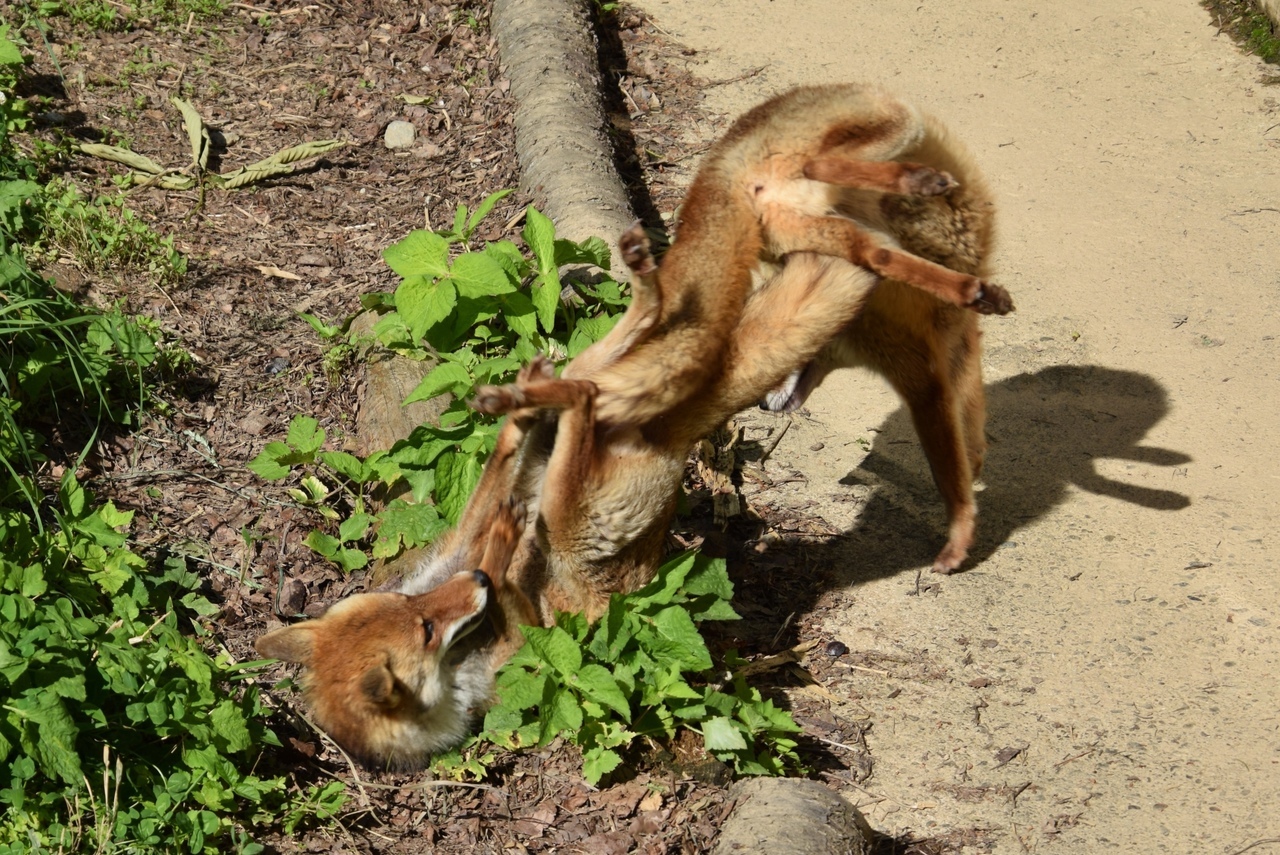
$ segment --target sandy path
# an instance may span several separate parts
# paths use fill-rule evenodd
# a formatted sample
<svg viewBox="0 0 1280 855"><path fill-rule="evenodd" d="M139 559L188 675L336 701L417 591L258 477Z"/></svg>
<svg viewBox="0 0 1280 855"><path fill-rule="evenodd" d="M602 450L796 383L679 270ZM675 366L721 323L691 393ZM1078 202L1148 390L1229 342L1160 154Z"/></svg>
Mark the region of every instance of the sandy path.
<svg viewBox="0 0 1280 855"><path fill-rule="evenodd" d="M1193 0L1150 0L1137 7L1101 1L968 0L951 4L901 0L853 4L832 0L639 0L659 25L698 53L700 75L726 80L763 65L762 74L710 90L708 108L729 115L795 83L877 80L942 117L972 149L1001 201L1000 281L1016 295L1018 315L985 324L992 446L982 495L981 541L968 570L924 596L909 596L915 576L944 541L941 507L906 418L880 380L849 371L831 378L774 453L775 466L804 474L789 498L849 533L822 553L845 569L844 609L825 629L855 650L883 653L884 675L855 670L835 691L848 699L841 714L871 716L876 770L866 792L848 792L879 829L934 834L985 828L996 851L1233 853L1260 839L1280 837L1280 586L1274 541L1280 484L1280 106L1280 91L1260 86L1261 63L1238 52ZM996 755L1007 747L1025 750L1003 766Z"/></svg>

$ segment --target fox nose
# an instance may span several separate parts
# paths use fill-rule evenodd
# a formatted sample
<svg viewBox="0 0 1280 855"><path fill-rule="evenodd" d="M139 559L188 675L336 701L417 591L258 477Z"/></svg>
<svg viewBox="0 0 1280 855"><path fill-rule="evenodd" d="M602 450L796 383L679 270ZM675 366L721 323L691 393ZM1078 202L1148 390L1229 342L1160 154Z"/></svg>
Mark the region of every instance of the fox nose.
<svg viewBox="0 0 1280 855"><path fill-rule="evenodd" d="M478 586L482 588L489 588L493 585L488 575L483 571L478 569L472 571L473 579Z"/></svg>

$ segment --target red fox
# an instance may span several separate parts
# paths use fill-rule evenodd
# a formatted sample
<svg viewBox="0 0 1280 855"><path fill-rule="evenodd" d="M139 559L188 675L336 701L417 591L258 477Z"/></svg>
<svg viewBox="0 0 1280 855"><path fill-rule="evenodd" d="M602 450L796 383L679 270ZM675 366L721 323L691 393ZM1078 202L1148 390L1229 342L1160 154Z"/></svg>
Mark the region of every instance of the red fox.
<svg viewBox="0 0 1280 855"><path fill-rule="evenodd" d="M549 623L556 609L600 616L613 593L636 590L651 579L660 559L689 449L697 440L801 371L841 338L883 275L899 276L930 305L949 304L959 313L1009 311L1013 304L1004 290L967 273L958 273L893 246L894 231L828 214L820 198L842 203L846 191L805 176L811 167L844 185L908 195L954 192L950 176L921 164L867 162L917 148L925 130L915 112L881 92L857 87L830 87L780 96L745 115L711 151L686 199L678 239L658 266L639 227L622 236L623 259L633 271L633 303L610 334L574 359L557 379L548 361L535 358L511 385L478 389L473 405L483 412L508 414L493 455L456 531L400 593L352 596L318 619L275 631L258 640L260 653L305 665L304 686L320 724L350 752L372 764L410 768L461 740L492 691L494 672L523 641L520 623ZM821 107L806 124L789 98ZM520 533L519 504L527 505L528 526ZM470 569L479 566L490 581L489 589ZM769 283L757 288L762 269L772 273Z"/></svg>

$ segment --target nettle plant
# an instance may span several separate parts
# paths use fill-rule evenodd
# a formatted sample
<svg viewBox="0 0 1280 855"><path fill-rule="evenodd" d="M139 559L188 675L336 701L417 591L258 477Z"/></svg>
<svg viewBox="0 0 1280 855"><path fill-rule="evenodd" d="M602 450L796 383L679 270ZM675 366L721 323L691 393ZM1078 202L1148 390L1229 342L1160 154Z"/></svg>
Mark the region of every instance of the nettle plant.
<svg viewBox="0 0 1280 855"><path fill-rule="evenodd" d="M706 751L744 775L778 775L801 767L794 736L800 730L791 716L727 669L742 663L731 651L719 672L696 625L705 620L739 620L730 603L734 591L722 560L687 552L666 562L650 585L629 595L614 595L604 616L592 625L580 614L559 614L553 628L522 627L527 643L498 674L499 703L486 714L483 732L456 751L437 759L437 770L448 774L481 776L494 758L490 745L511 749L544 746L559 736L582 749L584 778L593 785L623 764L625 752L638 743L669 742L685 730L700 735Z"/></svg>
<svg viewBox="0 0 1280 855"><path fill-rule="evenodd" d="M527 253L506 239L471 249L477 227L509 190L490 195L473 212L459 205L452 228L436 231L416 230L384 251L384 259L403 280L393 293L367 295L361 303L381 314L372 331L380 345L409 358L437 362L404 404L450 394L454 399L435 425L420 425L407 439L363 459L347 453L321 451L326 436L311 417L295 417L284 442L270 442L248 467L262 477L279 481L299 467L307 471L293 497L337 521L336 505L349 512L335 534L313 533L308 545L345 568L356 569L368 563L362 548L369 544L374 557L391 557L405 547L429 543L456 521L478 480L497 433L496 419L473 412L466 403L478 385L509 383L521 365L540 352L561 364L607 334L628 303L620 284L603 274L593 282L563 282L558 271L566 265L589 265L608 271L609 247L597 237L580 243L555 238L552 221L533 208L527 209L522 233ZM376 516L368 511L368 497L377 488L408 486L409 496L393 500ZM306 316L315 330L330 341L347 335L346 347L354 342L354 334Z"/></svg>

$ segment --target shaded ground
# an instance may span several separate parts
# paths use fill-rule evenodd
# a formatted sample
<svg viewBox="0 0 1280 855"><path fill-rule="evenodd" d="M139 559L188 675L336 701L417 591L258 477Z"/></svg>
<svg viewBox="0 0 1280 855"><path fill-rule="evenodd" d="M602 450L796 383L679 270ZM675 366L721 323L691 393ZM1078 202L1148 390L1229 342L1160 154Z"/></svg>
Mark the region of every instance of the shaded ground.
<svg viewBox="0 0 1280 855"><path fill-rule="evenodd" d="M214 621L216 642L241 661L256 658L251 645L274 614L311 613L368 584L363 574L345 576L301 543L323 520L290 500L285 485L262 482L243 467L299 413L318 417L334 448L353 448L361 371L319 339L298 313L337 323L358 309L360 295L395 286L380 251L414 228L446 225L457 203L473 206L494 190L517 186L509 101L483 3L293 5L268 1L237 6L222 20L175 31L87 35L54 18L35 82L53 115L43 133L126 145L164 164L183 165L190 150L170 95L186 97L222 137L209 168L226 170L307 139L342 138L350 143L299 174L238 193L210 191L201 206L195 193L136 190L129 205L190 257L191 274L176 286L160 289L143 276L90 274L64 258L48 269L63 286L155 318L167 336L189 350L197 362L189 376L160 392L167 405L145 417L138 430L109 439L82 480L136 515L134 537L142 548L182 554L200 569L224 610ZM338 829L269 840L279 851L473 852L506 850L514 840L524 851L705 852L729 808L724 771L697 758L646 755L616 784L597 791L583 784L574 752L561 746L509 758L484 787L357 772L297 716L288 693L277 694L286 749L262 763L284 765L302 785L336 777L347 782L353 797ZM603 67L619 86L611 101L621 167L645 219L655 225L670 219L683 187L672 175L694 164L712 127L691 127L705 85L686 72L682 55L637 13L623 10L603 28ZM764 529L823 539L830 527L799 508L756 504L764 519L739 518L722 534L712 525L709 495L694 478L689 512L672 541L729 555L745 620L712 641L751 654L775 653L814 636L815 621L837 601L811 595L832 564L758 540ZM858 670L915 671L926 664L850 655L820 646L806 661L764 676L765 690L788 700L808 735L803 746L817 776L855 788L872 772L864 739L869 717L834 713L828 691ZM478 237L519 239L518 213L530 200L517 193L502 202ZM73 177L84 187L109 191L116 166L77 157ZM413 122L419 137L409 151L392 152L382 145L382 130L394 118ZM885 844L885 851L945 852L978 833L914 844L910 833ZM780 604L806 602L803 614Z"/></svg>

